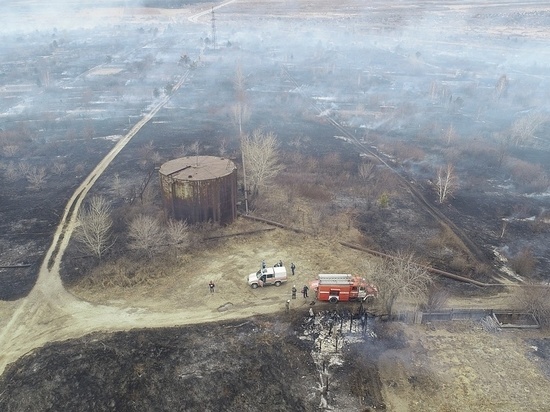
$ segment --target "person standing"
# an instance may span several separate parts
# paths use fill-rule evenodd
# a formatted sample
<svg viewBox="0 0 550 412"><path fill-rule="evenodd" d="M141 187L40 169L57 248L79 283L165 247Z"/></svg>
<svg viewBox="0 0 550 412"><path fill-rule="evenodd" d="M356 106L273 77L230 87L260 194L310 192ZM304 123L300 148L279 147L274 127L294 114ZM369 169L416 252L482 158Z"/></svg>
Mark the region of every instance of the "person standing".
<svg viewBox="0 0 550 412"><path fill-rule="evenodd" d="M296 299L296 294L297 290L295 284L292 288L292 299Z"/></svg>
<svg viewBox="0 0 550 412"><path fill-rule="evenodd" d="M214 293L215 291L215 285L213 281L211 280L209 283L209 287L210 293Z"/></svg>
<svg viewBox="0 0 550 412"><path fill-rule="evenodd" d="M309 289L307 285L304 285L302 291L303 297L306 298L308 297L308 291Z"/></svg>
<svg viewBox="0 0 550 412"><path fill-rule="evenodd" d="M290 267L292 272L292 275L295 275L295 271L296 267L294 263L292 262Z"/></svg>

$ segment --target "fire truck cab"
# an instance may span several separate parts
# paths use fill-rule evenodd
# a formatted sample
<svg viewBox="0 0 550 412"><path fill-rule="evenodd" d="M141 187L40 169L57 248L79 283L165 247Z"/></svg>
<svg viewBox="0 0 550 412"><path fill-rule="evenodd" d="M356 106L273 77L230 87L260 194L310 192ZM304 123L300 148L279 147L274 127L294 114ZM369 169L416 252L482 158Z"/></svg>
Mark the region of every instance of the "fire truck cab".
<svg viewBox="0 0 550 412"><path fill-rule="evenodd" d="M340 301L348 301L360 299L365 300L369 297L376 297L378 293L376 286L367 283L365 279L351 274L319 274L317 280L310 282L310 288L315 292L317 300L322 301L327 301L332 303L336 303Z"/></svg>

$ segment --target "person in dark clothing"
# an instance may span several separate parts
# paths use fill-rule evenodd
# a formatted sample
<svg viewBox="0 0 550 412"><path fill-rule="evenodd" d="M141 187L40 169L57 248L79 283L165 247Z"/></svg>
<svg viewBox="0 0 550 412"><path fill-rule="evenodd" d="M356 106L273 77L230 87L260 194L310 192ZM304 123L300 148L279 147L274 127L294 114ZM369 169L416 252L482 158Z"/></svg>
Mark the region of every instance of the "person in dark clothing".
<svg viewBox="0 0 550 412"><path fill-rule="evenodd" d="M295 284L292 288L292 299L296 299L296 294L297 290L295 286Z"/></svg>
<svg viewBox="0 0 550 412"><path fill-rule="evenodd" d="M303 297L306 298L308 297L308 291L309 289L307 285L304 285L302 291Z"/></svg>
<svg viewBox="0 0 550 412"><path fill-rule="evenodd" d="M215 291L215 285L213 281L210 281L209 283L209 287L210 293L214 293Z"/></svg>
<svg viewBox="0 0 550 412"><path fill-rule="evenodd" d="M295 271L296 267L294 263L292 261L290 268L291 266L292 275L295 275Z"/></svg>

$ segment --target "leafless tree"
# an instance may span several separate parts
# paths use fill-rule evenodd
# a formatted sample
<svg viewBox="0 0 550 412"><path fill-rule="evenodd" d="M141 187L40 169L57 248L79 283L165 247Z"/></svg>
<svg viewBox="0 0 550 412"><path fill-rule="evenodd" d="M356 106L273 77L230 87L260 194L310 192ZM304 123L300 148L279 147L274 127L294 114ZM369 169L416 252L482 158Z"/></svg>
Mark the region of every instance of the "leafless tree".
<svg viewBox="0 0 550 412"><path fill-rule="evenodd" d="M17 180L20 176L18 169L14 163L10 162L6 165L5 170L5 176L8 181L13 182Z"/></svg>
<svg viewBox="0 0 550 412"><path fill-rule="evenodd" d="M453 125L451 124L444 133L444 139L447 145L450 145L451 142L457 138L457 133Z"/></svg>
<svg viewBox="0 0 550 412"><path fill-rule="evenodd" d="M366 181L370 180L373 176L375 168L375 164L371 162L364 162L359 165L358 170L359 175L362 179Z"/></svg>
<svg viewBox="0 0 550 412"><path fill-rule="evenodd" d="M187 154L187 147L183 144L176 149L176 152L175 152L178 157L185 157Z"/></svg>
<svg viewBox="0 0 550 412"><path fill-rule="evenodd" d="M32 167L31 166L28 162L24 161L20 161L18 164L18 168L21 173L21 174L26 176L28 174Z"/></svg>
<svg viewBox="0 0 550 412"><path fill-rule="evenodd" d="M516 120L512 125L510 131L510 140L516 145L525 144L534 139L536 130L543 124L548 121L548 116L538 112L530 112L530 113Z"/></svg>
<svg viewBox="0 0 550 412"><path fill-rule="evenodd" d="M242 68L239 63L236 69L236 73L233 82L234 89L236 94L236 102L232 107L232 117L233 123L237 126L241 143L241 156L243 171L244 198L245 202L245 213L248 214L249 210L248 190L247 173L247 165L245 161L245 152L243 148L243 141L245 138L243 130L243 124L249 120L250 116L250 112L246 103L246 92L245 77L242 71Z"/></svg>
<svg viewBox="0 0 550 412"><path fill-rule="evenodd" d="M153 165L160 163L161 157L159 153L154 148L152 141L142 146L139 150L139 163L142 168L146 169Z"/></svg>
<svg viewBox="0 0 550 412"><path fill-rule="evenodd" d="M179 250L184 249L189 245L189 227L186 221L173 220L169 220L167 226L167 242L169 246L173 247L176 252Z"/></svg>
<svg viewBox="0 0 550 412"><path fill-rule="evenodd" d="M198 156L200 152L200 145L198 141L195 141L189 148L192 153L196 156Z"/></svg>
<svg viewBox="0 0 550 412"><path fill-rule="evenodd" d="M523 276L527 276L532 275L536 266L537 261L531 250L528 248L526 248L521 250L514 256L510 259L510 263L512 268L518 275Z"/></svg>
<svg viewBox="0 0 550 412"><path fill-rule="evenodd" d="M30 188L36 190L41 188L44 184L47 176L46 169L43 167L38 167L34 166L29 169L25 175L25 177L30 184Z"/></svg>
<svg viewBox="0 0 550 412"><path fill-rule="evenodd" d="M513 300L516 310L525 311L534 315L542 326L546 328L550 327L550 286L528 282L523 286L518 287Z"/></svg>
<svg viewBox="0 0 550 412"><path fill-rule="evenodd" d="M378 287L379 291L379 297L385 306L388 314L393 314L394 306L397 300L404 300L406 303L418 306L426 301L429 288L432 282L432 278L425 268L415 263L413 254L398 253L397 257L392 259L387 259L376 265L373 271L373 280Z"/></svg>
<svg viewBox="0 0 550 412"><path fill-rule="evenodd" d="M54 174L59 175L63 173L66 169L67 165L60 159L55 159L52 164L52 169Z"/></svg>
<svg viewBox="0 0 550 412"><path fill-rule="evenodd" d="M136 251L145 253L150 258L160 249L164 241L164 235L162 231L161 226L158 220L152 217L145 215L138 215L130 224L128 236L130 240L129 244L129 248Z"/></svg>
<svg viewBox="0 0 550 412"><path fill-rule="evenodd" d="M509 85L509 81L506 75L504 74L502 75L501 75L495 86L495 92L497 99L500 99L501 97L506 95Z"/></svg>
<svg viewBox="0 0 550 412"><path fill-rule="evenodd" d="M111 235L112 222L110 205L104 197L98 196L93 196L85 208L79 212L78 219L78 224L75 231L75 238L87 253L88 251L101 260L104 253L112 246L114 242Z"/></svg>
<svg viewBox="0 0 550 412"><path fill-rule="evenodd" d="M305 136L300 134L294 137L290 140L289 145L293 147L299 152L306 148L311 141L311 139L309 136Z"/></svg>
<svg viewBox="0 0 550 412"><path fill-rule="evenodd" d="M250 111L248 107L245 103L239 101L231 107L232 111L231 113L232 117L233 124L237 127L239 132L240 137L243 133L243 126L250 118Z"/></svg>
<svg viewBox="0 0 550 412"><path fill-rule="evenodd" d="M246 79L242 70L242 66L239 64L236 68L235 78L234 76L233 83L234 89L236 93L236 100L239 102L244 102L246 98Z"/></svg>
<svg viewBox="0 0 550 412"><path fill-rule="evenodd" d="M10 144L3 146L2 149L3 154L7 157L14 157L19 151L20 147L17 145L8 145Z"/></svg>
<svg viewBox="0 0 550 412"><path fill-rule="evenodd" d="M222 138L220 141L220 145L218 151L219 155L223 157L227 152L227 140L226 138Z"/></svg>
<svg viewBox="0 0 550 412"><path fill-rule="evenodd" d="M428 289L427 297L427 301L425 307L427 309L432 311L444 308L448 300L449 300L450 294L446 289L440 286L435 285L432 283Z"/></svg>
<svg viewBox="0 0 550 412"><path fill-rule="evenodd" d="M458 187L458 183L454 171L454 167L449 163L445 168L441 167L437 170L437 174L435 184L436 189L438 196L439 203L443 203L450 196L455 192Z"/></svg>
<svg viewBox="0 0 550 412"><path fill-rule="evenodd" d="M253 193L257 193L261 189L267 186L274 177L278 174L282 167L279 163L278 148L278 143L276 135L272 132L265 133L261 130L257 129L250 135L243 135L241 141L241 147L244 163L246 167L249 182L252 187Z"/></svg>
<svg viewBox="0 0 550 412"><path fill-rule="evenodd" d="M122 185L121 180L119 173L115 173L112 182L112 189L116 192L117 196L119 196L120 198L121 193L121 189Z"/></svg>
<svg viewBox="0 0 550 412"><path fill-rule="evenodd" d="M242 71L241 65L237 65L235 76L233 80L233 84L235 92L236 103L231 107L233 123L237 126L239 132L239 136L242 136L243 132L243 125L248 121L250 117L250 113L249 108L246 104L246 79Z"/></svg>

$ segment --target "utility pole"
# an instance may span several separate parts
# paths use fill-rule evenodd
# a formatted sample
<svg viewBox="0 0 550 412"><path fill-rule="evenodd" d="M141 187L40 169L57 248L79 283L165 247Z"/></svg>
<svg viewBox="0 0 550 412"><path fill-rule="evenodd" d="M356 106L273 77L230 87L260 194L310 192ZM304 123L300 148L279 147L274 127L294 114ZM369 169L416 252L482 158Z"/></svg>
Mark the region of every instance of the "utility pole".
<svg viewBox="0 0 550 412"><path fill-rule="evenodd" d="M241 143L241 152L243 171L243 183L244 189L245 209L245 213L247 216L249 212L248 203L248 191L246 177L245 158L242 141L243 141L243 135L241 131L240 135Z"/></svg>
<svg viewBox="0 0 550 412"><path fill-rule="evenodd" d="M212 16L211 20L212 30L212 45L213 49L217 49L216 29L215 22L215 18L214 9L212 6L212 13L211 11Z"/></svg>

